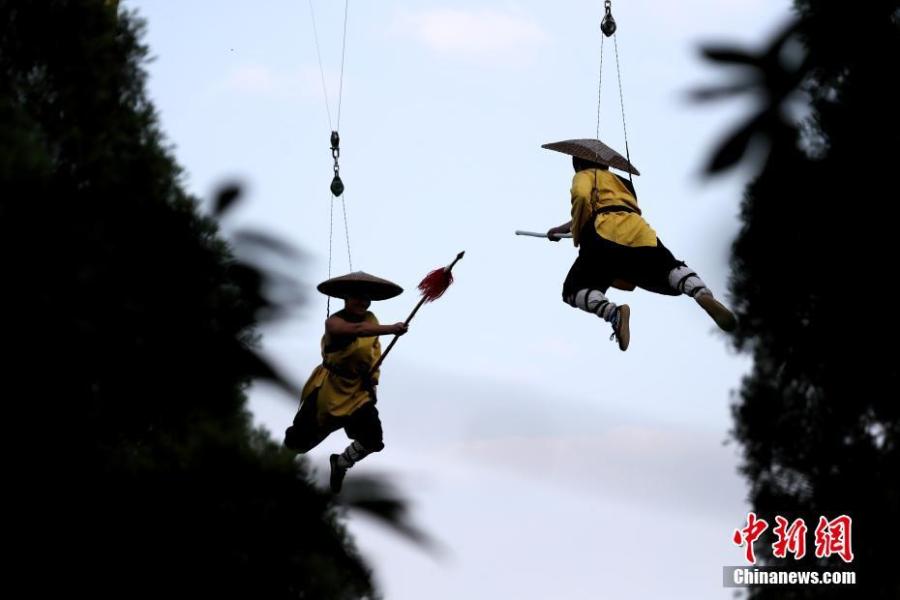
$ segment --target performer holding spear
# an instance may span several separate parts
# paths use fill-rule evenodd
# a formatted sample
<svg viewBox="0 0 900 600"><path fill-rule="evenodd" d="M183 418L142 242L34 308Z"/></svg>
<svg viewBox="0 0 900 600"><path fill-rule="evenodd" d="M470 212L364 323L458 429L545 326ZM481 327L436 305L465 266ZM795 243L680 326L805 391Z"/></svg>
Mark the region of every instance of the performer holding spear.
<svg viewBox="0 0 900 600"><path fill-rule="evenodd" d="M301 454L309 452L334 431L343 429L352 442L342 453L330 455L330 486L333 493L339 493L347 470L367 456L384 448L382 426L376 406L377 398L375 388L378 384L381 364L398 339L408 331L409 323L424 303L435 300L443 294L452 282L452 269L463 256L462 251L450 265L431 272L419 285L423 297L405 321L391 325L380 325L374 314L368 310L372 301L389 299L402 293L402 288L394 283L359 271L325 281L316 288L327 296L344 299L344 309L328 317L321 343L323 362L315 368L301 392L301 404L292 424L286 431L284 446ZM395 335L387 350L382 354L378 335Z"/></svg>

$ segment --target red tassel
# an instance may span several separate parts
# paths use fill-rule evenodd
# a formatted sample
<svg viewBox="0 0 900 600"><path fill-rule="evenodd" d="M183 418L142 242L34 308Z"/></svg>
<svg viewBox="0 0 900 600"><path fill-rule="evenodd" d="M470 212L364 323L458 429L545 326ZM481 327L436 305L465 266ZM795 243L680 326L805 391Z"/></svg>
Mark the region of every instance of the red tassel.
<svg viewBox="0 0 900 600"><path fill-rule="evenodd" d="M419 283L418 288L422 293L422 295L426 302L432 301L442 296L452 283L453 279L452 272L446 268L441 267L432 271Z"/></svg>

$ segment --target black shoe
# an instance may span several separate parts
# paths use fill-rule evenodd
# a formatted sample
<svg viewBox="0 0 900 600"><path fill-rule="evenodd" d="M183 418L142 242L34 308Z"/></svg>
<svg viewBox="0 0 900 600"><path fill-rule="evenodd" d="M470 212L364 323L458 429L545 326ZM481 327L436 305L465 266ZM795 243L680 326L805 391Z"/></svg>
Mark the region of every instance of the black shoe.
<svg viewBox="0 0 900 600"><path fill-rule="evenodd" d="M333 494L337 494L341 492L342 485L347 469L338 464L339 454L330 454L330 461L331 470L330 479L330 488Z"/></svg>

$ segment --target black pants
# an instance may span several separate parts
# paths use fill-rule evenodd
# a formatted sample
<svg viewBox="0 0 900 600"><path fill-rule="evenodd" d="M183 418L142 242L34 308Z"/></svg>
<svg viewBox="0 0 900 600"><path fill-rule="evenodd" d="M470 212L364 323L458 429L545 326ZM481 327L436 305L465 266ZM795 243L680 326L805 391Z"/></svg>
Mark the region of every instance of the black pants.
<svg viewBox="0 0 900 600"><path fill-rule="evenodd" d="M570 269L564 282L562 294L564 301L580 290L585 289L598 290L605 293L616 279L626 281L651 292L674 296L681 295L669 285L668 276L672 270L686 263L677 260L661 241L657 239L657 246L637 247L624 246L605 239L598 235L592 219L583 228L580 237L579 255Z"/></svg>
<svg viewBox="0 0 900 600"><path fill-rule="evenodd" d="M367 402L349 415L338 417L326 415L324 423L319 423L317 416L318 389L303 401L290 427L286 431L284 445L288 448L302 454L308 452L319 444L333 432L343 428L349 439L357 441L372 453L384 449L382 427L378 411L373 401Z"/></svg>

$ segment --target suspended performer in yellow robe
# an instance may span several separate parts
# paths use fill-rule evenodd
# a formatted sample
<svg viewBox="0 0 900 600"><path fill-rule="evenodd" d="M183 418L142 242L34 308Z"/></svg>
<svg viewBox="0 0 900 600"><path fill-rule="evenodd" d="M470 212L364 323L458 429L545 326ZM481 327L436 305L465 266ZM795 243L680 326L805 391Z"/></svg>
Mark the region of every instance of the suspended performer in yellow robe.
<svg viewBox="0 0 900 600"><path fill-rule="evenodd" d="M380 335L403 335L407 330L406 324L380 325L374 314L368 310L372 300L382 300L399 295L403 289L393 283L359 271L321 283L318 288L321 292L344 300L344 309L330 316L325 322L325 333L321 342L323 362L315 368L301 392L301 404L292 424L286 431L284 445L299 453L309 452L335 430L343 429L352 442L342 453L330 455L331 476L330 485L334 494L339 492L347 470L371 453L384 449L382 426L376 406L376 387L380 372L371 370L381 356Z"/></svg>
<svg viewBox="0 0 900 600"><path fill-rule="evenodd" d="M627 304L617 305L605 296L610 286L631 290L636 286L656 293L674 296L684 294L693 298L713 319L722 330L732 331L737 323L730 310L719 302L699 276L682 261L677 260L659 239L655 231L642 216L635 193L630 183L609 171L610 166L639 174L626 159L598 140L571 140L543 146L573 156L574 176L571 189L571 220L547 231L547 238L558 242L558 235L571 232L575 246L579 248L579 253L564 282L562 295L564 301L574 307L595 314L611 324L620 349L626 350L630 341L630 308Z"/></svg>

